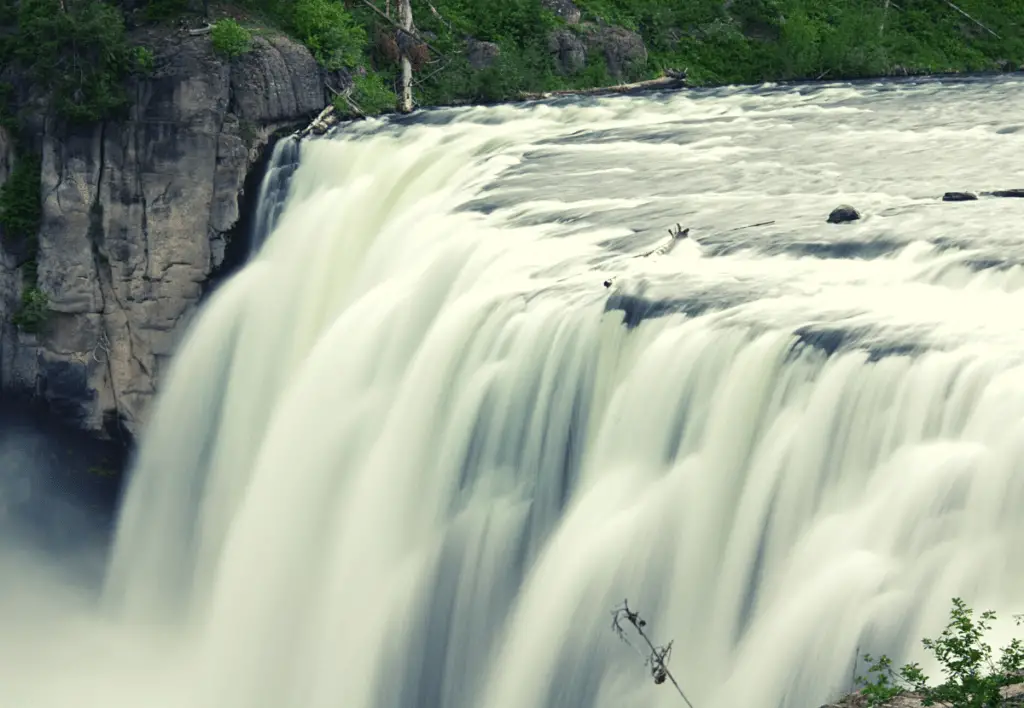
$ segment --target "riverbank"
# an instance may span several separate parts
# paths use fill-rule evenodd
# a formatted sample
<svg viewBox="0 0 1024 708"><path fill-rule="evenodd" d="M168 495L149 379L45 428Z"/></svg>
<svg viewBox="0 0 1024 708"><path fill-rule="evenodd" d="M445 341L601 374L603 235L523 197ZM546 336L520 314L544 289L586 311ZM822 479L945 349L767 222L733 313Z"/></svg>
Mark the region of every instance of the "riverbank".
<svg viewBox="0 0 1024 708"><path fill-rule="evenodd" d="M1024 27L1024 8L1009 2L982 3L978 0L958 3L835 2L828 0L705 0L685 4L662 0L512 0L497 7L468 0L444 0L424 6L414 1L416 32L409 50L414 57L414 97L418 107L484 104L647 81L683 72L691 88L792 81L839 80L1020 71L1024 58L1020 27ZM394 110L394 87L401 35L387 17L363 0L348 3L347 43L363 51L348 62L353 84L340 90L346 96L336 102L340 112L369 115ZM251 0L243 6L226 5L213 8L210 20L239 24L235 47L244 52L246 32L291 31L288 17L267 12L269 0ZM319 38L304 38L311 47L320 46Z"/></svg>

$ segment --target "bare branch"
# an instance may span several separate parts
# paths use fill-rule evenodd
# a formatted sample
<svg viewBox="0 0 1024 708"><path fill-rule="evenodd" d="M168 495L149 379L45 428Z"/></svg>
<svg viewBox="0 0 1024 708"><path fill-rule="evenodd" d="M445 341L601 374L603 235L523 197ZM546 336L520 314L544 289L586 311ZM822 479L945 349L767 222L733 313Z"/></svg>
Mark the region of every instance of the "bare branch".
<svg viewBox="0 0 1024 708"><path fill-rule="evenodd" d="M650 650L650 654L645 660L645 664L650 666L653 680L657 684L662 684L666 679L670 680L689 708L694 708L667 666L671 653L673 641L664 646L656 646L648 636L644 629L648 623L635 611L631 610L628 604L628 600L624 600L621 606L612 611L613 618L612 625L613 629L623 641L632 646L626 637L621 621L624 617L633 626L637 633L645 642Z"/></svg>
<svg viewBox="0 0 1024 708"><path fill-rule="evenodd" d="M362 0L363 4L389 23L396 28L408 34L418 41L426 46L432 51L439 55L443 54L442 52L427 42L413 29L404 27L397 21L390 17L378 8L369 0Z"/></svg>
<svg viewBox="0 0 1024 708"><path fill-rule="evenodd" d="M949 0L945 0L946 4L961 14L998 39L1001 39L1001 36L973 17Z"/></svg>

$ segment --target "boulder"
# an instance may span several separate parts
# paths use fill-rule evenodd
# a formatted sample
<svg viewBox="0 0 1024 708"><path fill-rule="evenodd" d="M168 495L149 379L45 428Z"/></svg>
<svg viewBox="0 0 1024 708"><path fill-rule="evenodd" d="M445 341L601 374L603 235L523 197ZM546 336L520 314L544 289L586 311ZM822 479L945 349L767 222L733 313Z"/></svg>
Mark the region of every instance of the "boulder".
<svg viewBox="0 0 1024 708"><path fill-rule="evenodd" d="M955 202L974 201L979 198L976 194L968 192L947 192L942 196L942 201L947 202Z"/></svg>
<svg viewBox="0 0 1024 708"><path fill-rule="evenodd" d="M999 190L991 192L991 196L1005 198L1024 198L1024 189L1010 189L1008 190Z"/></svg>
<svg viewBox="0 0 1024 708"><path fill-rule="evenodd" d="M491 67L496 61L500 55L500 47L496 43L471 39L467 42L467 58L473 69L480 70Z"/></svg>
<svg viewBox="0 0 1024 708"><path fill-rule="evenodd" d="M585 68L587 60L587 47L579 35L571 30L563 28L553 31L548 37L548 49L555 59L556 70L561 74L566 75L576 74Z"/></svg>
<svg viewBox="0 0 1024 708"><path fill-rule="evenodd" d="M834 209L828 217L827 222L831 224L838 224L847 223L859 220L861 217L860 213L853 207L848 205L841 205Z"/></svg>
<svg viewBox="0 0 1024 708"><path fill-rule="evenodd" d="M644 66L648 58L648 53L642 37L637 33L620 27L602 26L583 24L582 39L588 52L595 51L604 54L609 75L617 79L623 79L631 69Z"/></svg>

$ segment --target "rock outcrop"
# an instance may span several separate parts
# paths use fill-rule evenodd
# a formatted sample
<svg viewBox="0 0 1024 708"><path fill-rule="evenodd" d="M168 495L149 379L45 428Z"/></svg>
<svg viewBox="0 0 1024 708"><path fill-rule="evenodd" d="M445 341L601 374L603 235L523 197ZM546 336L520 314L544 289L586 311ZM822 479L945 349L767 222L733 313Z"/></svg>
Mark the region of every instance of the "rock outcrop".
<svg viewBox="0 0 1024 708"><path fill-rule="evenodd" d="M923 708L924 704L922 695L914 693L906 693L896 697L884 704L884 708ZM1000 689L1004 701L1003 705L1007 708L1024 705L1024 684L1015 684ZM870 705L867 697L858 692L845 697L837 702L820 708L866 708Z"/></svg>
<svg viewBox="0 0 1024 708"><path fill-rule="evenodd" d="M214 54L209 35L195 37L183 32L145 39L155 52L155 71L132 86L133 99L127 119L73 129L48 120L41 143L43 213L38 252L38 287L46 294L52 313L39 335L23 333L9 322L20 298L20 279L9 256L0 270L4 323L0 337L0 372L5 388L31 391L45 400L53 410L83 429L107 435L122 430L137 434L162 373L202 295L209 276L222 264L227 239L240 214L240 198L246 176L275 130L305 123L327 105L325 79L338 87L339 77L325 77L306 48L284 37L255 37L251 53L231 61ZM6 175L5 160L0 156L0 180Z"/></svg>
<svg viewBox="0 0 1024 708"><path fill-rule="evenodd" d="M467 43L467 59L471 67L476 70L482 70L490 67L494 65L500 55L500 46L496 43L478 40L474 39L470 39Z"/></svg>
<svg viewBox="0 0 1024 708"><path fill-rule="evenodd" d="M570 75L580 72L587 64L588 56L595 54L603 56L609 75L620 80L629 76L631 70L647 65L648 53L642 37L637 33L623 28L586 22L570 28L562 28L552 31L548 38L548 51L554 56L557 69L560 73Z"/></svg>

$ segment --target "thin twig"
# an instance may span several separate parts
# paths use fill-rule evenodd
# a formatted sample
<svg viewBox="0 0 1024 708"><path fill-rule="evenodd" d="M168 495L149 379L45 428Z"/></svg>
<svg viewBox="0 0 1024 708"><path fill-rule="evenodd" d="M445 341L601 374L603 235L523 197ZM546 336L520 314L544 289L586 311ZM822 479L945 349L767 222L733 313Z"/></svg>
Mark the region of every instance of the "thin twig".
<svg viewBox="0 0 1024 708"><path fill-rule="evenodd" d="M385 20L390 24L405 33L409 35L439 55L443 53L425 40L413 29L407 29L403 27L396 21L387 15L373 4L370 0L362 0L363 4Z"/></svg>
<svg viewBox="0 0 1024 708"><path fill-rule="evenodd" d="M629 644L620 623L620 619L624 616L634 627L638 634L647 644L651 653L647 661L651 662L656 677L660 674L670 680L689 708L694 707L666 665L667 659L671 652L672 642L664 647L656 647L651 641L643 629L646 625L646 621L641 618L637 612L631 610L628 605L628 600L624 600L623 605L613 611L613 628L622 640Z"/></svg>
<svg viewBox="0 0 1024 708"><path fill-rule="evenodd" d="M945 0L946 4L948 5L989 33L998 39L1001 39L1001 36L973 17L949 0Z"/></svg>
<svg viewBox="0 0 1024 708"><path fill-rule="evenodd" d="M724 232L725 233L730 233L741 230L763 226L771 225L777 223L773 220L734 228Z"/></svg>

